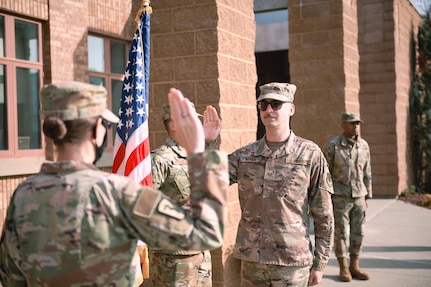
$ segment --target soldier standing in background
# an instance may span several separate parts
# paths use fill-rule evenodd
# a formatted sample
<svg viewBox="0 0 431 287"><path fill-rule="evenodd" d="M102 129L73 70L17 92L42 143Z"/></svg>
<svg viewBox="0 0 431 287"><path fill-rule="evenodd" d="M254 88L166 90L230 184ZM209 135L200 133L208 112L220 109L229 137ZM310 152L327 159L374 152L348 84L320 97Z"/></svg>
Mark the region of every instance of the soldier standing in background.
<svg viewBox="0 0 431 287"><path fill-rule="evenodd" d="M335 254L339 263L340 271L339 277L341 281L348 282L352 277L362 280L367 280L371 277L359 268L359 257L361 253L364 234L364 227L367 204L367 199L372 198L372 191L370 154L370 150L367 142L360 137L360 126L362 121L356 114L350 113L344 113L341 118L343 133L329 141L325 146L325 155L327 159L333 180L334 188L334 194L332 198L334 209L335 228L334 241ZM349 239L350 266L347 262L347 239Z"/></svg>
<svg viewBox="0 0 431 287"><path fill-rule="evenodd" d="M168 135L166 143L151 152L152 182L153 188L158 189L174 200L184 209L191 213L190 198L191 188L189 178L187 159L187 152L178 142L177 138L178 128L176 122L172 120L169 104L164 104L163 109L164 113L163 118L164 125ZM211 254L209 250L200 251L188 250L149 249L150 269L150 278L145 282L144 286L158 286L169 287L179 286L208 287L212 286L212 271ZM204 122L204 132L206 131Z"/></svg>
<svg viewBox="0 0 431 287"><path fill-rule="evenodd" d="M287 83L271 83L260 86L260 95L257 100L258 107L262 121L266 129L266 135L261 139L238 149L229 155L229 166L230 184L238 183L239 200L242 212L239 224L233 256L242 261L242 287L261 286L295 286L300 287L313 286L321 283L324 270L327 264L331 248L333 232L333 211L331 197L333 190L329 170L323 153L315 143L297 136L290 129L290 117L295 113L294 96L297 86ZM310 236L310 217L314 218L314 228L315 240L314 255ZM207 110L204 116L216 119L215 110Z"/></svg>
<svg viewBox="0 0 431 287"><path fill-rule="evenodd" d="M106 109L106 91L105 87L76 82L62 82L45 86L41 92L41 113L44 117L43 131L46 136L52 139L58 150L58 161L44 163L39 173L20 184L12 195L7 212L0 244L0 279L3 286L136 286L136 261L134 257L138 238L152 247L173 250L184 249L197 250L219 248L223 241L224 222L227 210L227 157L220 152L214 151L205 152L205 143L202 125L189 101L176 88L169 91L169 102L173 107L172 116L179 128L177 140L189 152L187 157L191 186L191 212L186 212L172 200L159 191L136 183L129 178L101 171L93 165L102 152L109 126L119 120L112 112Z"/></svg>

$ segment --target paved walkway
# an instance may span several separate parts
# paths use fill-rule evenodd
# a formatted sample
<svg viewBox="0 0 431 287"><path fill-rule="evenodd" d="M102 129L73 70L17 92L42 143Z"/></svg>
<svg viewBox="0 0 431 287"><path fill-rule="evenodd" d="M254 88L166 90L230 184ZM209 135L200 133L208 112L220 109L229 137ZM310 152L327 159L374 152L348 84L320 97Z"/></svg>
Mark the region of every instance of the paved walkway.
<svg viewBox="0 0 431 287"><path fill-rule="evenodd" d="M338 278L338 265L333 252L325 270L323 282L317 287L431 287L431 210L393 199L370 199L368 208L364 247L360 266L371 275L371 279L367 281L362 281L354 279L350 282L341 282Z"/></svg>
<svg viewBox="0 0 431 287"><path fill-rule="evenodd" d="M347 287L431 287L431 210L394 199L370 199L367 211L367 222L365 226L365 235L363 252L360 263L361 268L370 274L371 279L367 281L353 280L349 282L341 282L338 278L339 269L337 261L332 251L328 265L325 270L323 282L317 286L322 287L342 286Z"/></svg>

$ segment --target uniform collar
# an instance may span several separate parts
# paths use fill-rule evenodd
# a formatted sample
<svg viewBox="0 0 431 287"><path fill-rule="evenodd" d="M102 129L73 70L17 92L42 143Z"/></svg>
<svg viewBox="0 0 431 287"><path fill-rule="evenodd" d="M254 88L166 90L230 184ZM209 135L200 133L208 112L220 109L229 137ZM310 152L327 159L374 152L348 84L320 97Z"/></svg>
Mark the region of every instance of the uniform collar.
<svg viewBox="0 0 431 287"><path fill-rule="evenodd" d="M258 156L270 157L273 152L271 150L267 145L266 142L266 135L259 140L258 141L258 146L255 155ZM297 138L293 131L291 129L290 134L288 140L285 145L285 150L286 154L290 154L293 153L295 148L294 143L296 142Z"/></svg>
<svg viewBox="0 0 431 287"><path fill-rule="evenodd" d="M70 161L63 161L59 162L47 162L42 164L41 168L40 173L51 174L55 173L70 172L78 170L89 169L93 169L97 170L98 168L92 164L80 162Z"/></svg>
<svg viewBox="0 0 431 287"><path fill-rule="evenodd" d="M185 158L187 157L187 153L185 149L179 145L176 141L170 138L168 138L166 142L167 147L168 146L176 153L181 157Z"/></svg>
<svg viewBox="0 0 431 287"><path fill-rule="evenodd" d="M353 146L355 144L359 144L359 136L354 140L347 138L343 133L341 136L341 141L340 141L342 146Z"/></svg>

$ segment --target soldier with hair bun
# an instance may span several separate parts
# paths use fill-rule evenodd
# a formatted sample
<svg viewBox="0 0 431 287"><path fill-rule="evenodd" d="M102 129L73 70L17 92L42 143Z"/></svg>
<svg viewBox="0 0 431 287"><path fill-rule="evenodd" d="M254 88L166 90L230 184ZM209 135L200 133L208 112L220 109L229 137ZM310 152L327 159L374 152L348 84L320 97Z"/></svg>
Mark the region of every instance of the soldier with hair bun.
<svg viewBox="0 0 431 287"><path fill-rule="evenodd" d="M191 189L191 212L187 213L171 199L159 191L139 184L126 177L101 171L93 165L102 154L109 127L119 121L118 117L106 108L106 91L104 87L78 82L60 82L44 86L41 91L41 113L43 117L43 133L54 141L58 152L57 162L44 162L39 172L19 185L10 199L0 243L0 279L3 286L136 286L136 246L138 238L154 248L177 250L197 250L220 248L223 241L224 222L227 210L227 155L217 151L205 151L205 141L202 125L189 101L177 89L170 89L168 97L172 108L172 116L179 127L178 142L187 150Z"/></svg>

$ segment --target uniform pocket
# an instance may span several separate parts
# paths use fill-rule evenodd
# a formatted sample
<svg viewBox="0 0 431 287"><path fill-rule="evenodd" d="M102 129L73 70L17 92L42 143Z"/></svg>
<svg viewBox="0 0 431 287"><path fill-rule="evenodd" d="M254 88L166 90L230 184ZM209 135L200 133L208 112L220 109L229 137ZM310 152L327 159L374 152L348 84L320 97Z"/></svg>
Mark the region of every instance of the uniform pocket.
<svg viewBox="0 0 431 287"><path fill-rule="evenodd" d="M278 168L276 177L280 179L276 188L280 191L280 196L284 198L287 201L291 203L303 202L305 200L310 180L309 169L310 171L310 161L308 160L288 159L287 157L285 166Z"/></svg>

